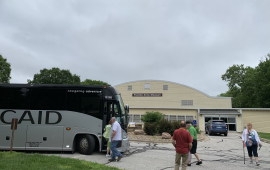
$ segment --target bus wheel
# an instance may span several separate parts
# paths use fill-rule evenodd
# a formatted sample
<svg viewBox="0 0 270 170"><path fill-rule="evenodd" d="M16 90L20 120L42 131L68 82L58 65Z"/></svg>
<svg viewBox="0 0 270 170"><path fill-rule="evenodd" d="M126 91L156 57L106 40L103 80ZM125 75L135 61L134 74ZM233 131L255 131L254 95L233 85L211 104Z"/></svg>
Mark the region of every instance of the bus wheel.
<svg viewBox="0 0 270 170"><path fill-rule="evenodd" d="M81 135L78 139L77 148L79 152L80 153L85 155L89 155L94 151L95 147L95 140L93 136L89 135Z"/></svg>

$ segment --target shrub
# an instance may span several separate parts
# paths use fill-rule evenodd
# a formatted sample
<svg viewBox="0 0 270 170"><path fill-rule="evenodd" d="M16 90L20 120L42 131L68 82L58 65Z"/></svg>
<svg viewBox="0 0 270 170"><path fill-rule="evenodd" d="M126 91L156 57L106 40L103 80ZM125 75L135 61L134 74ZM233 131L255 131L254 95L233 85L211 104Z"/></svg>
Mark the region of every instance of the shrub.
<svg viewBox="0 0 270 170"><path fill-rule="evenodd" d="M166 132L172 135L172 137L175 130L180 128L180 122L178 121L171 122L165 119L164 119L162 120L161 120L158 127L159 127L158 130L159 134L163 134L161 133Z"/></svg>
<svg viewBox="0 0 270 170"><path fill-rule="evenodd" d="M164 114L160 112L156 111L152 111L150 112L146 112L141 118L142 121L146 123L146 122L153 123L159 123L163 118L164 120Z"/></svg>
<svg viewBox="0 0 270 170"><path fill-rule="evenodd" d="M164 132L170 133L172 136L171 132L173 128L172 123L165 119L162 119L159 124L158 129L159 134L162 134Z"/></svg>
<svg viewBox="0 0 270 170"><path fill-rule="evenodd" d="M157 132L157 127L156 123L153 123L147 122L145 123L144 124L144 132L148 135L155 135Z"/></svg>
<svg viewBox="0 0 270 170"><path fill-rule="evenodd" d="M175 130L180 128L180 125L181 121L174 121L173 123L172 121L172 125L174 130L175 132Z"/></svg>
<svg viewBox="0 0 270 170"><path fill-rule="evenodd" d="M197 134L201 134L200 129L199 131L199 127L195 127L195 128L197 132Z"/></svg>

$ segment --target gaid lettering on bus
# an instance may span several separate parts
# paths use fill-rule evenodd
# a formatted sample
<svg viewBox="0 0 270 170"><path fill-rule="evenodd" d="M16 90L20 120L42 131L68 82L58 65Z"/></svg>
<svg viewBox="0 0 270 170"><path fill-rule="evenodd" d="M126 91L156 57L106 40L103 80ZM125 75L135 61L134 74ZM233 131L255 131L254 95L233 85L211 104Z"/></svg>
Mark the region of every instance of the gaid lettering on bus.
<svg viewBox="0 0 270 170"><path fill-rule="evenodd" d="M38 120L34 120L32 115L31 111L24 111L22 115L19 119L18 124L20 124L24 121L28 121L32 123L30 124L41 124L42 120L42 116L43 112L41 111L39 111L38 118ZM62 119L62 115L58 112L54 111L46 111L45 125L46 124L56 124L60 123ZM16 111L12 110L6 110L2 112L0 118L1 122L5 124L11 124L11 121L9 121L5 120L5 114L16 114ZM58 117L57 121L54 122L50 122L49 119L51 114L56 114ZM27 114L28 118L25 118Z"/></svg>

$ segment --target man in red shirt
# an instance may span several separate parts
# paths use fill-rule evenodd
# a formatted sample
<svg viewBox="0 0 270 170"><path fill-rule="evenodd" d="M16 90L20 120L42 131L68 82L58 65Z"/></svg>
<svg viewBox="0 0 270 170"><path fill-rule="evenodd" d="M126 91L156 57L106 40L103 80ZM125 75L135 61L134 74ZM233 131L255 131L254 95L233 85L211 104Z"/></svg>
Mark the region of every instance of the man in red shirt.
<svg viewBox="0 0 270 170"><path fill-rule="evenodd" d="M192 138L190 134L185 128L186 128L186 124L185 121L181 121L180 128L180 129L175 130L174 135L173 133L172 143L175 148L176 152L175 165L175 170L179 170L181 158L182 158L182 170L186 170L188 161L188 157L190 150L192 147Z"/></svg>

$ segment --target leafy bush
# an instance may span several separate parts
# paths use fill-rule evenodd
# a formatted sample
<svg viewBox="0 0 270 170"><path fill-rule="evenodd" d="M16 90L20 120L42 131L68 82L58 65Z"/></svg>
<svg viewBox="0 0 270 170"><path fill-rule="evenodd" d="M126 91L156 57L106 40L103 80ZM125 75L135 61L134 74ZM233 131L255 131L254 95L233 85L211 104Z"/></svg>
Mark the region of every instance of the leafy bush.
<svg viewBox="0 0 270 170"><path fill-rule="evenodd" d="M146 122L153 123L159 123L163 118L164 120L164 114L160 112L156 111L150 111L152 112L148 111L150 112L146 112L141 118L142 121L146 123Z"/></svg>
<svg viewBox="0 0 270 170"><path fill-rule="evenodd" d="M165 119L162 119L159 124L158 129L159 134L162 134L164 132L170 133L172 135L171 133L173 128L172 123Z"/></svg>
<svg viewBox="0 0 270 170"><path fill-rule="evenodd" d="M180 128L180 125L181 121L174 121L173 123L172 121L172 125L174 130L175 132L175 130Z"/></svg>
<svg viewBox="0 0 270 170"><path fill-rule="evenodd" d="M158 128L159 128L158 130L159 134L163 134L161 133L166 132L172 135L173 135L173 134L175 130L180 128L180 121L177 121L171 122L165 119L164 119L160 121Z"/></svg>
<svg viewBox="0 0 270 170"><path fill-rule="evenodd" d="M147 122L145 123L144 124L144 132L148 135L155 135L157 132L157 127L156 123L153 123Z"/></svg>
<svg viewBox="0 0 270 170"><path fill-rule="evenodd" d="M195 128L197 132L197 134L201 134L200 129L199 131L199 127L195 127Z"/></svg>

